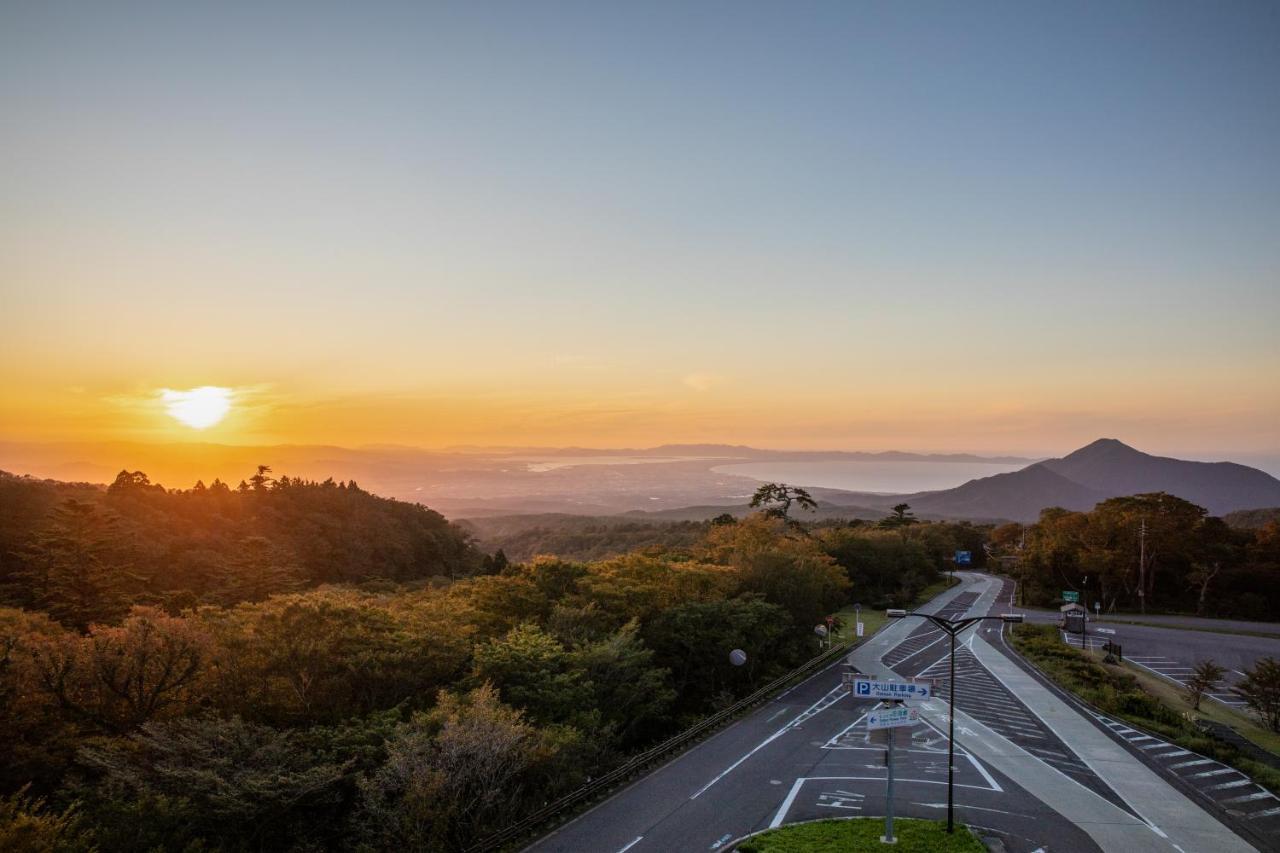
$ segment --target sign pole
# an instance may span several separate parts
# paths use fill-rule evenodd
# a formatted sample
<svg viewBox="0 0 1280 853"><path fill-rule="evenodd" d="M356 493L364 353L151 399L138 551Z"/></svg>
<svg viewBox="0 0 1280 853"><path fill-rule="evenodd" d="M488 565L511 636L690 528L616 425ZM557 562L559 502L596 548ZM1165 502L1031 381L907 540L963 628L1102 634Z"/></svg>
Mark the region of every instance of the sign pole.
<svg viewBox="0 0 1280 853"><path fill-rule="evenodd" d="M950 631L950 672L948 768L947 813L947 833L954 833L954 780L955 758L955 655L956 631Z"/></svg>
<svg viewBox="0 0 1280 853"><path fill-rule="evenodd" d="M896 844L893 827L894 813L894 742L896 738L896 729L889 729L887 752L887 800L886 811L885 834L881 839L882 843L889 844Z"/></svg>

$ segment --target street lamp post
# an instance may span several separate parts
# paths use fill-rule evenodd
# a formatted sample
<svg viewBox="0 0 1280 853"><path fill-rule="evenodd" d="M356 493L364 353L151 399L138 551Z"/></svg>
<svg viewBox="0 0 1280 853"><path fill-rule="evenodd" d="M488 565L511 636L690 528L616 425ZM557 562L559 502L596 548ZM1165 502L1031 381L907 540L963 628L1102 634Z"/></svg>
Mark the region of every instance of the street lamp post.
<svg viewBox="0 0 1280 853"><path fill-rule="evenodd" d="M910 616L925 618L935 626L950 635L949 667L950 671L949 702L948 782L947 801L947 833L954 833L954 779L955 757L955 652L957 635L969 627L983 620L996 620L1006 623L1022 623L1024 614L1008 613L997 616L977 616L958 619L951 619L923 613L911 612L900 609L890 609L885 612L889 618L904 618Z"/></svg>

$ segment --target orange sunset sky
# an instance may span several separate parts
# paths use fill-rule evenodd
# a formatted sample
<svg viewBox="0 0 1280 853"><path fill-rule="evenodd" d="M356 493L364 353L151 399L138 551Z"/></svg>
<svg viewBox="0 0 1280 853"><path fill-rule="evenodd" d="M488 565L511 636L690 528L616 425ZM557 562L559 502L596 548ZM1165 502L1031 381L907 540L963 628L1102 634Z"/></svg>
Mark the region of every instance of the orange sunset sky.
<svg viewBox="0 0 1280 853"><path fill-rule="evenodd" d="M1060 27L1053 10L843 5L735 16L720 8L589 8L565 18L514 5L499 17L462 5L445 11L396 6L383 20L325 7L311 28L279 10L156 8L143 17L15 3L0 12L0 106L8 126L0 169L0 442L104 441L327 444L648 446L670 442L730 442L772 447L1056 454L1108 434L1150 451L1219 457L1280 456L1280 109L1275 46L1254 43L1248 15L1172 12L1155 20L1103 6ZM197 429L167 413L164 390L227 388L226 417Z"/></svg>

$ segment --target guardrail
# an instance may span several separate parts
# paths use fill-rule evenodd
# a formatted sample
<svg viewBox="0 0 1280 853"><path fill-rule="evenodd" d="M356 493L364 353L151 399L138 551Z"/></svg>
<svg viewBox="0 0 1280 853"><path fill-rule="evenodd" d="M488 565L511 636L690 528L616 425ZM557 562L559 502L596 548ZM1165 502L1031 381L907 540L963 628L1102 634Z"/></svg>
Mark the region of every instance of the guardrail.
<svg viewBox="0 0 1280 853"><path fill-rule="evenodd" d="M489 836L467 849L467 853L478 853L495 850L530 833L535 828L562 814L598 793L608 789L649 765L665 759L684 747L699 736L768 696L791 681L809 674L848 652L849 646L840 646L829 650L811 659L793 671L772 681L730 706L706 718L682 732L630 759L619 767L565 795L504 829Z"/></svg>

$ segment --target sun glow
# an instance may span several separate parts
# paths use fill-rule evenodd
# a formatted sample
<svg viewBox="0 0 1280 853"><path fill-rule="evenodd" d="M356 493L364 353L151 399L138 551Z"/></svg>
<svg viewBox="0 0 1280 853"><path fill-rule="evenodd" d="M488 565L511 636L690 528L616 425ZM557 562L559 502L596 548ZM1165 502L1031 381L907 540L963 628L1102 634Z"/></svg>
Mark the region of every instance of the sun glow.
<svg viewBox="0 0 1280 853"><path fill-rule="evenodd" d="M219 423L229 410L231 402L231 391L227 388L215 386L203 386L187 390L162 389L161 396L168 414L180 422L195 429L204 429Z"/></svg>

